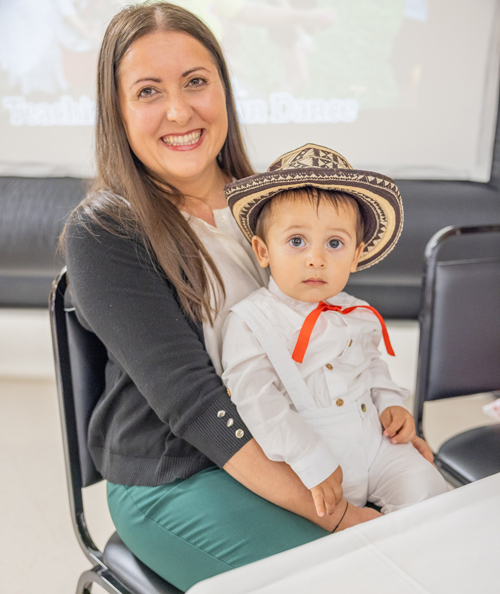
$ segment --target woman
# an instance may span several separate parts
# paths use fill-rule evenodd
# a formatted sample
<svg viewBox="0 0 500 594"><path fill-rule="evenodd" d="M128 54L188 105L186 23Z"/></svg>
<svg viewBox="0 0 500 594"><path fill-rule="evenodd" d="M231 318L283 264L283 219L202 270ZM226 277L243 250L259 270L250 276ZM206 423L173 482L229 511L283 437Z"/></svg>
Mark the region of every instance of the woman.
<svg viewBox="0 0 500 594"><path fill-rule="evenodd" d="M173 5L163 3L127 8L113 18L105 35L98 63L97 177L93 190L71 216L64 235L71 295L81 324L97 334L109 350L105 390L92 415L89 428L89 445L95 464L108 482L108 499L112 518L122 539L142 561L183 591L205 578L326 535L338 525L345 506L341 503L322 519L316 515L312 497L287 465L269 461L243 424L220 379L220 329L229 308L266 281L227 208L222 188L229 180L252 174L240 135L226 65L217 42L205 25L190 13ZM376 511L351 507L338 529L371 519Z"/></svg>

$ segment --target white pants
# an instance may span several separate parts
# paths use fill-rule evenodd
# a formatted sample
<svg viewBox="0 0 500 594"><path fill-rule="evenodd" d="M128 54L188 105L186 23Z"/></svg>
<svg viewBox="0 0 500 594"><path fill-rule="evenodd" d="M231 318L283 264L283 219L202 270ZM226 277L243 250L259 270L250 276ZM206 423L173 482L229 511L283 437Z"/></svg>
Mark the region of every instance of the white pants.
<svg viewBox="0 0 500 594"><path fill-rule="evenodd" d="M382 443L372 464L369 469L367 485L368 495L367 499L381 508L382 513L386 514L443 493L447 492L448 488L444 479L437 469L429 462L410 444L391 444L389 438L383 437Z"/></svg>
<svg viewBox="0 0 500 594"><path fill-rule="evenodd" d="M340 461L344 478L342 485L345 499L355 505L361 507L369 501L379 506L384 514L397 510L448 491L445 481L437 469L429 462L410 444L392 444L389 438L382 435L383 429L375 406L369 396L352 403L346 403L341 407L334 407L326 409L310 408L300 413L326 441L332 451Z"/></svg>

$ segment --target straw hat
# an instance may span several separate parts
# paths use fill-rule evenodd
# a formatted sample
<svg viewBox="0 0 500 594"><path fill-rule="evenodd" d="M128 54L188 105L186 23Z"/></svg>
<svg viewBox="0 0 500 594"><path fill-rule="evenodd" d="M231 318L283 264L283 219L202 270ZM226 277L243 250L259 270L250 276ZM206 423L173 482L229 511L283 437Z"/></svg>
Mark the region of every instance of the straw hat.
<svg viewBox="0 0 500 594"><path fill-rule="evenodd" d="M373 172L353 169L344 157L331 149L313 144L307 144L278 158L269 168L267 172L251 176L232 182L225 187L225 192L228 203L237 222L250 243L255 232L257 219L264 204L276 194L285 190L310 186L322 189L344 192L354 197L361 206L365 223L364 241L365 245L357 269L362 270L379 262L393 249L399 238L403 225L403 209L400 193L394 181L385 175Z"/></svg>

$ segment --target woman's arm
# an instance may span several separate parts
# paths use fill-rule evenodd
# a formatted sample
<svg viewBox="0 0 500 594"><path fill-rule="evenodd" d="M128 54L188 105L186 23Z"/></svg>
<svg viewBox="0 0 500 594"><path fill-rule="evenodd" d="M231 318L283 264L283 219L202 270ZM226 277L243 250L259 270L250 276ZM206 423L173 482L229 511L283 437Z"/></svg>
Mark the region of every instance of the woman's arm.
<svg viewBox="0 0 500 594"><path fill-rule="evenodd" d="M346 503L343 499L335 508L332 515L318 516L311 494L298 477L286 463L270 461L253 438L235 454L223 467L230 475L256 494L277 505L305 518L330 532L335 529L345 510ZM368 508L358 508L350 503L347 512L338 529L338 531L380 516L375 510Z"/></svg>

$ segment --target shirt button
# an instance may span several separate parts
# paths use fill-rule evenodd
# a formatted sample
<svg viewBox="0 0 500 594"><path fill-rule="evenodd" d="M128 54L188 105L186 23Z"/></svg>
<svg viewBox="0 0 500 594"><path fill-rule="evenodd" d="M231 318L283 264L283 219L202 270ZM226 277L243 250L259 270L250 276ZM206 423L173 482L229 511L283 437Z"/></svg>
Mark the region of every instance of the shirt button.
<svg viewBox="0 0 500 594"><path fill-rule="evenodd" d="M219 410L217 414L217 417L220 418L224 417L226 413L227 412L223 410Z"/></svg>
<svg viewBox="0 0 500 594"><path fill-rule="evenodd" d="M364 403L361 405L361 409L363 413L366 412L367 408L365 404Z"/></svg>
<svg viewBox="0 0 500 594"><path fill-rule="evenodd" d="M329 363L324 366L329 370L333 370L333 366Z"/></svg>
<svg viewBox="0 0 500 594"><path fill-rule="evenodd" d="M228 389L227 388L227 393L230 398L231 398L231 391Z"/></svg>
<svg viewBox="0 0 500 594"><path fill-rule="evenodd" d="M234 420L231 418L229 418L227 422L227 427L230 427L234 424Z"/></svg>
<svg viewBox="0 0 500 594"><path fill-rule="evenodd" d="M244 431L242 429L238 429L237 431L236 429L235 435L238 439L243 437L244 435Z"/></svg>
<svg viewBox="0 0 500 594"><path fill-rule="evenodd" d="M343 399L340 398L336 400L336 405L339 407L343 406L344 402Z"/></svg>
<svg viewBox="0 0 500 594"><path fill-rule="evenodd" d="M348 346L351 347L353 343L353 340L351 339Z"/></svg>

